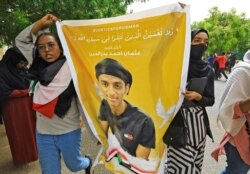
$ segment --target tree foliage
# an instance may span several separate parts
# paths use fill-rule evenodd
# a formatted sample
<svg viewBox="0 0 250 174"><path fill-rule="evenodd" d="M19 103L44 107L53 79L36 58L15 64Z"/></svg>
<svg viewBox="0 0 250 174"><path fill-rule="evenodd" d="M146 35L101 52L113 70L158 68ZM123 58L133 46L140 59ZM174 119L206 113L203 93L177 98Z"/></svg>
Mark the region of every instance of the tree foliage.
<svg viewBox="0 0 250 174"><path fill-rule="evenodd" d="M1 0L0 7L0 46L4 44L9 45L14 45L14 39L19 32L24 28L39 19L47 13L51 13L63 20L66 19L68 20L73 19L85 19L102 18L116 16L126 14L127 6L136 1L145 2L148 0Z"/></svg>
<svg viewBox="0 0 250 174"><path fill-rule="evenodd" d="M215 53L228 52L232 52L237 53L241 55L247 51L250 47L250 20L246 18L246 14L244 13L237 15L236 11L233 7L229 12L222 12L217 8L219 7L214 7L209 10L209 17L204 19L204 20L199 22L195 22L192 24L192 28L199 28L199 27L207 29L209 32L210 37L209 40L209 45L208 52L211 54Z"/></svg>
<svg viewBox="0 0 250 174"><path fill-rule="evenodd" d="M125 14L127 10L127 6L132 3L137 1L141 2L145 2L149 0L1 0L0 7L0 46L4 44L7 45L14 45L14 39L19 32L24 28L48 13L51 13L57 16L63 20L78 19L87 19L111 17ZM228 12L221 12L218 7L214 7L209 10L209 17L199 22L195 22L192 24L192 28L201 27L207 29L210 35L210 40L208 52L212 54L216 52L219 53L223 51L228 52L244 53L248 49L250 48L250 21L243 12L237 16L236 10L232 9Z"/></svg>

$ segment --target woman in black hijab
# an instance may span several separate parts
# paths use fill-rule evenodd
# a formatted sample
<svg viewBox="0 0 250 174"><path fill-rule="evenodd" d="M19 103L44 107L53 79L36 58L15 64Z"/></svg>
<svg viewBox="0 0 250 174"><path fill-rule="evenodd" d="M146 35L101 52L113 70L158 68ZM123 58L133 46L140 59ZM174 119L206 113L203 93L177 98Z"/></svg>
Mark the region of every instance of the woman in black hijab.
<svg viewBox="0 0 250 174"><path fill-rule="evenodd" d="M7 98L8 98L14 89L24 89L28 88L29 84L28 81L23 78L20 74L20 73L24 68L25 62L28 62L18 49L17 47L13 47L8 49L0 62L0 111L0 123L2 124L2 117L1 103Z"/></svg>
<svg viewBox="0 0 250 174"><path fill-rule="evenodd" d="M14 89L27 89L29 85L29 82L22 77L21 72L26 70L25 69L25 65L27 65L27 61L25 58L18 49L17 47L13 47L13 48L8 49L4 55L2 60L0 62L0 92L1 90L0 97L0 102L1 102L7 98L11 93Z"/></svg>
<svg viewBox="0 0 250 174"><path fill-rule="evenodd" d="M184 122L185 122L188 136L187 137L187 144L183 147L178 148L173 146L169 145L167 149L166 172L168 174L184 173L193 174L200 174L202 169L206 139L207 134L213 139L209 124L208 116L205 107L213 105L215 100L214 95L214 74L210 66L206 62L202 60L202 57L206 49L207 49L209 37L208 32L204 29L196 29L191 31L191 46L189 68L188 73L187 84L194 78L203 78L207 79L203 92L197 92L192 89L188 89L183 93L184 97L184 101L179 111L175 117L180 113Z"/></svg>
<svg viewBox="0 0 250 174"><path fill-rule="evenodd" d="M23 75L27 73L27 65L28 63L26 59L16 46L8 49L0 62L0 102L2 109L1 109L6 132L11 152L14 165L22 164L37 160L38 156L36 147L35 134L35 113L32 109L32 98L28 94L29 82Z"/></svg>

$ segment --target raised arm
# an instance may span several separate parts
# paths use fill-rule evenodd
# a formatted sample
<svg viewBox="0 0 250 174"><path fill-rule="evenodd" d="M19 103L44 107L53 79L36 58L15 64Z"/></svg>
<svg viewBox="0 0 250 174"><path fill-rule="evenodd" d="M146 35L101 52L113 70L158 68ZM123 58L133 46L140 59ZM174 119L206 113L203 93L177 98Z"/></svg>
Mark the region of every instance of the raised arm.
<svg viewBox="0 0 250 174"><path fill-rule="evenodd" d="M49 26L54 25L57 20L57 17L53 15L49 14L48 14L42 18L34 23L33 28L32 26L31 32L32 34L36 35L40 32L39 31L47 29Z"/></svg>
<svg viewBox="0 0 250 174"><path fill-rule="evenodd" d="M28 60L29 64L31 64L33 60L32 54L34 45L34 43L38 34L42 32L49 32L49 28L48 27L54 24L56 24L55 23L57 19L54 15L48 14L42 18L26 28L19 33L15 39L15 44L26 58Z"/></svg>

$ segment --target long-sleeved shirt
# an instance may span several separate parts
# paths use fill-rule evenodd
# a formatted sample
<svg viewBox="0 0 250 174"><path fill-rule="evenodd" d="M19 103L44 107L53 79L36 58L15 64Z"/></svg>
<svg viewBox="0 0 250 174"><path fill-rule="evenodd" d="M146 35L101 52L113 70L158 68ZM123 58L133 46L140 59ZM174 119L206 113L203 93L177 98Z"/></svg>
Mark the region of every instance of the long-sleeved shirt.
<svg viewBox="0 0 250 174"><path fill-rule="evenodd" d="M240 110L239 103L249 97L250 97L250 92L249 88L250 84L250 64L246 62L240 62L234 66L233 70L222 93L220 102L219 107L219 111L218 120L221 124L225 131L225 135L221 141L219 147L213 151L212 156L218 161L218 156L224 153L224 145L228 142L234 145L237 149L241 157L245 162L245 163L250 164L250 142L248 132L246 129L246 123L250 124L249 123L249 113L244 113Z"/></svg>

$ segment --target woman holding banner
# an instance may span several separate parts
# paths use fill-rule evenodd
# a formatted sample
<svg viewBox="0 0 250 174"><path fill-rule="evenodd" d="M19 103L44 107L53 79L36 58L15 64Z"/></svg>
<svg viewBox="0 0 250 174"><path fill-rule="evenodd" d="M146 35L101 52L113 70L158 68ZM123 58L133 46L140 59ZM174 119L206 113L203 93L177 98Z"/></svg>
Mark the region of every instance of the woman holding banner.
<svg viewBox="0 0 250 174"><path fill-rule="evenodd" d="M81 149L82 135L80 125L80 116L84 113L82 113L74 87L72 79L66 59L63 53L62 47L58 37L49 32L45 32L49 26L54 25L58 17L48 14L33 24L22 31L16 38L16 44L28 60L30 60L32 64L30 70L30 72L35 82L33 101L33 109L36 110L37 119L36 123L37 135L36 133L40 165L42 173L47 174L52 174L61 173L61 154L66 165L71 171L76 172L85 169L86 174L90 174L91 160L89 156L81 156ZM34 48L33 54L32 58L32 49ZM35 45L33 45L33 41L35 41Z"/></svg>
<svg viewBox="0 0 250 174"><path fill-rule="evenodd" d="M188 74L187 82L195 78L207 78L207 81L205 87L201 93L198 92L191 89L188 89L183 93L184 97L184 101L180 109L183 119L186 123L187 127L187 144L183 147L174 147L170 145L167 148L167 159L165 163L166 164L165 173L170 174L183 173L192 174L194 173L199 174L201 173L207 134L212 138L212 134L210 129L208 116L205 107L213 105L215 100L214 93L214 74L212 69L207 63L202 60L202 57L208 45L209 36L207 31L204 29L196 29L191 31L191 46L189 67Z"/></svg>

